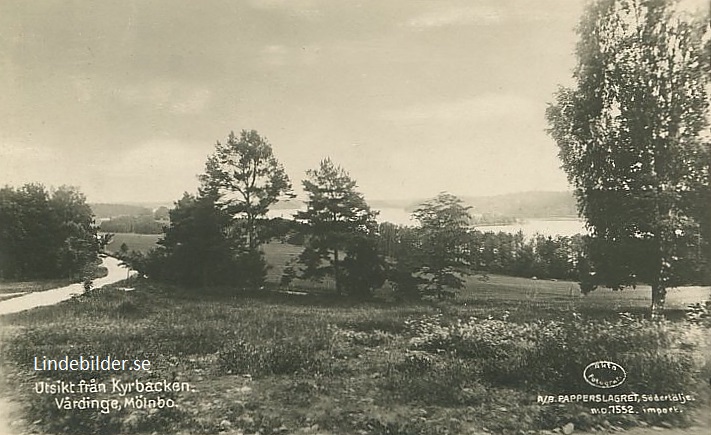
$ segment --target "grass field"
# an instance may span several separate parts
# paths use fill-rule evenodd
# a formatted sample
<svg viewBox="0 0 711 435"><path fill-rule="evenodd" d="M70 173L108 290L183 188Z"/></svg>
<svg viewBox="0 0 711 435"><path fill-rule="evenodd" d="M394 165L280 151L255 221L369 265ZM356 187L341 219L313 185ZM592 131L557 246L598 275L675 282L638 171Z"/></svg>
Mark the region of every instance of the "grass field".
<svg viewBox="0 0 711 435"><path fill-rule="evenodd" d="M135 250L136 251L145 253L157 246L156 243L162 236L157 234L146 234L124 233L115 233L110 243L105 248L107 252L119 252L121 246L124 242L128 247L129 251Z"/></svg>
<svg viewBox="0 0 711 435"><path fill-rule="evenodd" d="M600 293L592 299L569 294L568 283L525 280L494 276L485 282L473 279L460 300L426 303L360 302L325 296L294 296L272 293L228 297L188 292L142 280L131 283L132 293L109 288L64 303L6 317L2 363L26 409L30 430L39 433L82 434L174 433L349 434L423 434L512 433L559 429L570 422L582 430L632 426L643 420L650 424L686 425L692 418L694 407L706 403L711 359L703 346L709 330L681 321L659 324L645 320L619 317L618 308L640 306L644 301L634 293ZM191 390L162 394L176 403L177 408L151 409L128 408L106 414L58 410L53 396L33 393L34 381L95 379L108 383L113 376L125 381L188 381ZM635 402L636 415L592 415L587 403L543 405L536 400L540 394L600 394L582 381L582 369L590 360L615 360L628 370L629 380L614 393L658 393L683 392L699 400L683 408L684 414L648 414ZM151 373L62 372L38 373L30 370L33 356L109 355L119 358L151 360ZM692 299L694 292L680 292L678 297ZM659 408L676 404L654 402Z"/></svg>
<svg viewBox="0 0 711 435"><path fill-rule="evenodd" d="M274 242L261 246L268 264L267 277L267 283L276 284L280 282L283 271L287 264L298 256L302 249L301 247L284 243ZM111 252L118 252L122 243L126 243L129 249L145 253L156 247L161 235L149 235L130 233L116 233L111 241L106 247L106 251ZM297 288L312 287L323 288L335 288L332 283L328 282L320 283L304 283L298 280L293 285Z"/></svg>
<svg viewBox="0 0 711 435"><path fill-rule="evenodd" d="M482 280L480 275L468 279L466 287L459 297L463 302L490 304L494 301L499 305L533 304L541 308L550 307L576 309L584 306L590 309L644 311L651 305L651 290L649 286L643 285L618 291L602 288L598 289L587 295L581 294L577 283L565 281L553 281L493 275L488 275L488 280ZM284 268L298 257L303 248L285 243L273 242L261 246L268 264L267 282L273 285L279 284ZM677 289L670 289L667 298L667 308L674 310L684 309L688 304L711 299L711 289L707 287L686 287ZM122 243L126 243L130 249L145 252L156 246L159 235L126 234L118 233L107 247L107 251L117 251ZM291 288L298 290L310 289L327 290L336 289L333 281L327 279L320 283L300 280L293 281ZM380 295L387 296L385 289Z"/></svg>

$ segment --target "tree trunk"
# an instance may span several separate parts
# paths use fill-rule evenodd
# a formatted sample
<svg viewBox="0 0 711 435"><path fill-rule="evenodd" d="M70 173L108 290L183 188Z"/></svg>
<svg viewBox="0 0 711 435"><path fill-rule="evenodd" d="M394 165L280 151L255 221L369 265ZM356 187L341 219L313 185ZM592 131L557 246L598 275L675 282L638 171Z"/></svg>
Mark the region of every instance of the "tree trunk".
<svg viewBox="0 0 711 435"><path fill-rule="evenodd" d="M652 318L660 318L663 312L666 296L667 290L665 286L659 282L652 285L652 301L651 312Z"/></svg>
<svg viewBox="0 0 711 435"><path fill-rule="evenodd" d="M339 264L339 253L338 249L334 249L334 276L337 294L341 295L340 277Z"/></svg>
<svg viewBox="0 0 711 435"><path fill-rule="evenodd" d="M254 217L249 214L247 216L247 232L248 246L250 251L255 250L255 221Z"/></svg>

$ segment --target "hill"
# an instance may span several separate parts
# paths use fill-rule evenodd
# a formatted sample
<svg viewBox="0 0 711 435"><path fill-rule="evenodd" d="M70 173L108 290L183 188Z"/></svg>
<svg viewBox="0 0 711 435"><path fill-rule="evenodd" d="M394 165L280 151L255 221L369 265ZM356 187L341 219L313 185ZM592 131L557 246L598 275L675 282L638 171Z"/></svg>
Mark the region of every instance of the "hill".
<svg viewBox="0 0 711 435"><path fill-rule="evenodd" d="M555 218L560 217L573 218L578 217L575 198L572 192L524 192L486 197L462 197L463 201L468 205L472 206L472 213L477 214L488 213L519 218Z"/></svg>
<svg viewBox="0 0 711 435"><path fill-rule="evenodd" d="M95 203L97 204L89 204L94 214L97 219L106 219L121 216L141 216L148 215L152 216L153 210L145 206L121 204Z"/></svg>
<svg viewBox="0 0 711 435"><path fill-rule="evenodd" d="M572 192L535 191L489 196L460 196L465 204L471 206L473 215L489 215L514 218L578 218L575 200ZM90 204L94 213L98 219L122 216L131 216L152 215L152 209L147 205L115 204ZM415 210L417 206L430 198L415 199L408 198L404 199L367 199L370 206L375 209L398 209L409 213ZM304 202L299 199L280 201L272 206L271 210L292 210L304 208Z"/></svg>
<svg viewBox="0 0 711 435"><path fill-rule="evenodd" d="M485 214L518 218L578 218L575 198L572 192L560 191L532 191L490 196L459 196L465 204L472 207L471 211L473 215L481 215ZM376 203L383 207L402 208L410 212L415 210L417 206L428 199L406 201L400 200L389 201L385 200L371 201L371 205Z"/></svg>

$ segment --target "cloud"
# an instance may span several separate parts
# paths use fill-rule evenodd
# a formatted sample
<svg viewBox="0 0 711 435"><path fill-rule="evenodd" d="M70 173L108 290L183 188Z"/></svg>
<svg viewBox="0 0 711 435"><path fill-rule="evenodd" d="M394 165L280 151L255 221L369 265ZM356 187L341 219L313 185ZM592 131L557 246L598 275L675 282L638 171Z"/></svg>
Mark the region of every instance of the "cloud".
<svg viewBox="0 0 711 435"><path fill-rule="evenodd" d="M283 45L276 44L266 46L262 48L259 54L259 59L264 65L272 67L281 67L287 65L295 66L302 65L313 65L320 57L322 49L320 45L309 44L296 47L290 47Z"/></svg>
<svg viewBox="0 0 711 435"><path fill-rule="evenodd" d="M255 9L282 11L291 16L301 18L308 20L315 20L323 17L323 11L315 6L317 6L316 1L310 0L253 0L249 2L251 7Z"/></svg>
<svg viewBox="0 0 711 435"><path fill-rule="evenodd" d="M48 146L37 146L32 138L24 139L6 138L0 144L0 186L7 184L18 186L27 183L41 183L46 186L75 185L81 184L80 179L84 172L86 164L74 150L66 151L55 149Z"/></svg>
<svg viewBox="0 0 711 435"><path fill-rule="evenodd" d="M192 87L173 82L153 82L151 83L130 85L113 91L113 95L123 103L130 106L148 106L157 107L167 111L179 114L193 114L198 113L204 110L210 101L211 95L210 91L204 87Z"/></svg>
<svg viewBox="0 0 711 435"><path fill-rule="evenodd" d="M120 200L126 198L128 190L127 185L131 187L130 197L137 201L147 201L177 199L185 191L194 192L199 184L197 177L204 169L204 164L208 155L212 152L212 148L203 144L195 144L173 139L157 139L143 142L123 152L117 152L113 159L110 170L103 171L101 178L94 181L101 184L101 189L107 197L113 200ZM135 188L140 184L140 189Z"/></svg>
<svg viewBox="0 0 711 435"><path fill-rule="evenodd" d="M494 25L500 23L503 17L503 11L497 8L478 6L466 7L427 12L412 18L407 22L407 26L419 29L434 28L451 26L474 25Z"/></svg>
<svg viewBox="0 0 711 435"><path fill-rule="evenodd" d="M3 140L3 143L0 143L0 160L4 163L15 161L20 161L24 162L29 161L47 162L56 158L52 150L46 147L40 147L23 143L25 141L9 139L11 140Z"/></svg>
<svg viewBox="0 0 711 435"><path fill-rule="evenodd" d="M708 0L682 0L676 4L676 8L680 11L690 13L704 13L708 14L709 12L710 5Z"/></svg>
<svg viewBox="0 0 711 435"><path fill-rule="evenodd" d="M286 46L282 45L268 45L261 50L261 55L263 60L266 65L277 66L284 66L287 62L287 58L289 54L289 50Z"/></svg>
<svg viewBox="0 0 711 435"><path fill-rule="evenodd" d="M433 121L444 122L457 122L461 121L478 122L484 122L492 119L522 117L530 116L537 113L538 108L532 101L519 96L504 94L486 94L474 98L448 102L431 104L419 104L402 108L392 109L381 112L381 118L388 121L407 122Z"/></svg>
<svg viewBox="0 0 711 435"><path fill-rule="evenodd" d="M203 144L196 145L176 140L155 139L144 142L133 147L124 152L118 153L116 157L120 163L116 166L141 174L151 171L180 173L188 169L191 177L201 171L205 161L212 148Z"/></svg>

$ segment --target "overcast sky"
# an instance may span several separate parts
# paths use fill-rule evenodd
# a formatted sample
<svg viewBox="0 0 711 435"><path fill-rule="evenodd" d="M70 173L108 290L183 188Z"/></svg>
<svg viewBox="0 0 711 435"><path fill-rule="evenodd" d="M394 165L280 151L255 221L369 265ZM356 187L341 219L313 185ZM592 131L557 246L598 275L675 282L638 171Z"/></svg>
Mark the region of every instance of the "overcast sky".
<svg viewBox="0 0 711 435"><path fill-rule="evenodd" d="M43 1L1 0L0 11L0 185L40 182L49 186L78 185L91 202L175 201L184 191L195 192L208 153L233 130L252 129L267 137L297 188L306 171L327 155L351 173L368 199L428 198L444 190L460 195L489 195L520 191L569 189L559 164L556 145L545 132L544 111L559 83L570 86L576 25L583 7L583 0L350 1L304 0L207 1Z"/></svg>

